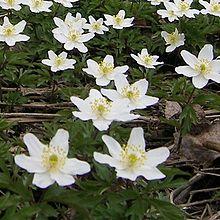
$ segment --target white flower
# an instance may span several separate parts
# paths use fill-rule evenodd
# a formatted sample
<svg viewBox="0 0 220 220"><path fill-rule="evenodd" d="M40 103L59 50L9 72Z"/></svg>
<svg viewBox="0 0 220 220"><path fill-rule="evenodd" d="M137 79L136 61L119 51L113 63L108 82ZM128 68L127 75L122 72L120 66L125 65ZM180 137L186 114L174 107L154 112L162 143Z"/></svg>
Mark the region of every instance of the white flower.
<svg viewBox="0 0 220 220"><path fill-rule="evenodd" d="M106 154L102 154L94 151L94 159L98 162L103 164L107 164L110 166L115 168L117 177L121 177L135 181L138 176L142 176L148 180L152 180L164 178L165 176L161 171L155 167L165 161L169 156L169 150L165 147L161 147L156 149L150 150L147 153L145 150L145 143L143 129L140 127L136 128L133 128L131 132L130 137L126 145L122 147L120 145L115 139L107 135L103 135L102 138L108 149L110 156Z"/></svg>
<svg viewBox="0 0 220 220"><path fill-rule="evenodd" d="M125 73L129 68L127 65L115 67L114 64L114 60L113 56L109 55L107 55L101 63L97 63L96 61L92 60L91 59L87 60L87 64L88 68L84 68L83 71L90 75L94 76L96 79L96 84L101 86L105 86L109 84L111 80L114 80L115 76L121 74Z"/></svg>
<svg viewBox="0 0 220 220"><path fill-rule="evenodd" d="M11 24L8 18L9 17L4 17L4 21L2 26L0 26L0 41L2 42L6 42L6 44L10 46L14 46L16 42L24 41L28 41L30 38L29 36L22 34L20 34L24 29L26 25L26 21L23 20L19 22L19 23L15 25Z"/></svg>
<svg viewBox="0 0 220 220"><path fill-rule="evenodd" d="M13 9L17 11L19 11L21 8L20 4L22 3L22 0L0 0L0 7L2 7L2 8L7 10L9 9Z"/></svg>
<svg viewBox="0 0 220 220"><path fill-rule="evenodd" d="M85 27L85 28L89 30L89 32L94 33L100 34L104 34L104 31L108 31L109 29L105 26L103 24L103 19L101 18L97 19L99 20L94 20L96 19L92 16L89 16L89 20L90 24L86 24Z"/></svg>
<svg viewBox="0 0 220 220"><path fill-rule="evenodd" d="M93 122L93 124L98 130L102 131L108 129L113 120L120 121L127 121L135 119L139 117L139 115L130 114L130 110L128 107L128 100L116 101L113 102L108 100L102 96L102 95L99 91L95 89L91 89L88 97L84 100L74 96L71 97L71 101L77 106L80 111L74 111L73 114L74 116L79 118L84 121L90 120L90 118Z"/></svg>
<svg viewBox="0 0 220 220"><path fill-rule="evenodd" d="M175 68L175 70L178 74L182 74L188 77L192 77L192 81L193 85L197 88L202 88L207 84L210 79L218 83L220 83L220 60L215 59L214 61L213 58L213 46L209 44L206 44L201 50L198 55L198 58L194 55L185 50L181 51L181 55L186 63L189 65L187 66L180 66Z"/></svg>
<svg viewBox="0 0 220 220"><path fill-rule="evenodd" d="M53 0L56 2L61 4L65 7L66 7L70 8L74 6L71 4L80 0Z"/></svg>
<svg viewBox="0 0 220 220"><path fill-rule="evenodd" d="M128 81L124 75L119 75L115 77L115 84L117 91L112 89L101 89L101 93L113 101L120 101L126 99L130 100L129 101L129 107L131 110L138 109L142 109L154 104L158 102L159 99L155 97L145 95L147 91L148 87L148 82L146 79L142 79L130 85Z"/></svg>
<svg viewBox="0 0 220 220"><path fill-rule="evenodd" d="M209 14L220 17L220 0L210 0L210 3L206 2L208 1L199 0L199 3L205 7L205 9L202 9L201 12L203 14Z"/></svg>
<svg viewBox="0 0 220 220"><path fill-rule="evenodd" d="M176 5L172 2L163 2L166 9L165 11L165 9L157 10L157 13L163 17L161 18L168 18L169 21L172 22L175 20L179 20L178 15L179 17L178 9Z"/></svg>
<svg viewBox="0 0 220 220"><path fill-rule="evenodd" d="M125 27L129 27L133 25L132 23L134 19L134 17L130 18L126 18L125 20L125 12L124 10L120 10L117 15L113 15L113 16L106 14L104 14L104 16L106 19L106 21L104 21L107 26L111 26L112 24L113 28L118 29L123 29Z"/></svg>
<svg viewBox="0 0 220 220"><path fill-rule="evenodd" d="M51 12L51 10L49 9L53 4L53 2L52 1L36 0L22 0L22 4L26 5L30 7L31 12L37 13L42 12Z"/></svg>
<svg viewBox="0 0 220 220"><path fill-rule="evenodd" d="M150 5L155 5L155 6L159 5L164 2L166 1L166 2L170 0L146 0L148 1L152 4Z"/></svg>
<svg viewBox="0 0 220 220"><path fill-rule="evenodd" d="M15 162L17 165L31 173L34 173L33 184L41 188L45 188L52 184L56 181L60 186L64 186L72 184L76 181L73 176L77 175L81 175L90 172L90 165L86 162L73 158L69 159L67 156L69 149L68 138L69 140L69 133L65 130L59 129L48 145L45 145L40 142L36 136L30 133L26 134L23 139L28 149L30 156L27 156L23 154L17 155L15 157Z"/></svg>
<svg viewBox="0 0 220 220"><path fill-rule="evenodd" d="M179 15L177 16L181 17L185 15L186 17L191 18L195 18L194 14L198 14L200 13L199 10L195 9L191 9L191 5L193 1L194 0L174 0L174 2L176 5L177 6Z"/></svg>
<svg viewBox="0 0 220 220"><path fill-rule="evenodd" d="M136 60L136 61L138 64L143 66L147 68L155 68L156 65L163 64L163 62L157 62L157 60L159 57L160 56L152 55L149 54L147 49L145 48L141 50L141 53L138 53L138 56L133 54L131 54L131 57Z"/></svg>
<svg viewBox="0 0 220 220"><path fill-rule="evenodd" d="M184 45L185 37L186 36L182 33L180 34L177 29L176 27L175 30L175 31L169 34L168 32L164 31L161 32L161 36L163 37L166 42L166 45L170 45L166 48L166 52L171 52L173 51L178 47L182 45Z"/></svg>
<svg viewBox="0 0 220 220"><path fill-rule="evenodd" d="M48 53L49 59L46 59L42 60L42 63L46 65L51 66L51 71L55 72L64 70L69 69L74 69L74 66L73 66L76 62L76 60L72 59L67 59L67 53L65 52L63 52L58 55L56 55L51 49Z"/></svg>

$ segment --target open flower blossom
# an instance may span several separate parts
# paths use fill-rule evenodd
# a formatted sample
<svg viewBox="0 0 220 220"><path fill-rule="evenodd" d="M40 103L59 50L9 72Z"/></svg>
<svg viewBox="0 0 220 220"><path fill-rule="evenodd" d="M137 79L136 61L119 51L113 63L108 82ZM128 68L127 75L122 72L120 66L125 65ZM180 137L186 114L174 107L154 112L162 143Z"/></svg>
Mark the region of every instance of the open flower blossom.
<svg viewBox="0 0 220 220"><path fill-rule="evenodd" d="M88 97L84 100L81 99L75 96L73 96L70 98L73 104L77 106L77 108L81 111L73 111L74 116L79 118L84 121L91 120L93 121L93 125L100 131L106 130L110 127L109 126L114 120L119 121L129 121L135 119L139 117L139 115L130 114L130 110L128 107L128 100L124 100L110 101L104 97L102 95L99 91L95 89L91 89Z"/></svg>
<svg viewBox="0 0 220 220"><path fill-rule="evenodd" d="M163 31L162 30L161 35L164 39L166 41L166 45L168 45L170 46L167 46L166 51L167 52L171 52L175 50L176 48L182 45L184 45L185 37L185 36L182 32L181 35L178 31L176 27L175 30L175 31L171 33L165 32L167 31Z"/></svg>
<svg viewBox="0 0 220 220"><path fill-rule="evenodd" d="M48 66L51 66L51 71L54 72L60 71L68 69L74 69L74 66L73 66L76 62L76 60L74 59L67 59L67 53L65 52L63 52L58 55L56 55L51 49L48 53L49 59L46 59L42 60L42 63Z"/></svg>
<svg viewBox="0 0 220 220"><path fill-rule="evenodd" d="M52 1L36 0L22 0L22 4L26 5L30 7L31 12L37 13L44 12L51 12L51 10L49 9L53 4L53 2Z"/></svg>
<svg viewBox="0 0 220 220"><path fill-rule="evenodd" d="M206 2L208 1L199 0L199 3L205 7L205 9L202 9L201 12L203 14L209 14L220 17L220 0L210 0L210 3Z"/></svg>
<svg viewBox="0 0 220 220"><path fill-rule="evenodd" d="M177 6L172 2L168 2L167 1L163 2L166 9L161 9L157 10L157 13L163 17L161 18L168 18L169 21L172 22L176 20L179 20L178 15L179 15Z"/></svg>
<svg viewBox="0 0 220 220"><path fill-rule="evenodd" d="M115 139L107 135L103 135L102 138L108 149L110 155L94 152L94 159L98 162L102 164L107 164L110 166L115 168L117 177L121 177L135 181L138 176L142 176L148 180L152 180L164 178L165 176L156 166L164 162L169 156L169 149L165 147L161 147L156 149L150 150L147 153L145 150L145 142L143 129L141 127L137 127L132 129L129 140L125 146L121 146Z"/></svg>
<svg viewBox="0 0 220 220"><path fill-rule="evenodd" d="M131 54L131 57L136 60L136 61L138 64L143 66L147 68L152 68L154 69L156 65L159 65L164 63L162 62L157 62L157 60L159 57L160 56L152 55L149 54L147 49L145 48L141 50L141 53L138 53L138 55Z"/></svg>
<svg viewBox="0 0 220 220"><path fill-rule="evenodd" d="M92 16L89 16L89 21L90 23L85 25L85 28L89 30L89 32L99 34L104 34L104 32L109 30L109 28L103 25L103 18L99 18L98 20L94 20L96 19Z"/></svg>
<svg viewBox="0 0 220 220"><path fill-rule="evenodd" d="M193 85L197 88L202 88L207 84L210 79L218 83L220 83L220 60L217 59L213 60L213 46L209 44L206 44L201 50L198 55L198 59L196 56L185 50L181 51L181 55L186 63L189 65L187 66L180 66L175 68L175 71L179 74L183 74L183 75L188 77L192 77L192 81Z"/></svg>
<svg viewBox="0 0 220 220"><path fill-rule="evenodd" d="M31 133L26 134L23 139L26 146L27 146L30 156L26 156L25 154L15 155L15 163L20 167L26 170L30 173L34 173L33 184L41 188L45 188L52 184L56 182L61 186L71 185L75 182L74 175L81 175L90 172L90 165L86 162L79 160L75 158L68 158L69 145L68 143L69 137L69 133L63 129L59 129L48 145L41 143L36 136Z"/></svg>
<svg viewBox="0 0 220 220"><path fill-rule="evenodd" d="M166 1L169 1L167 0L146 0L149 1L151 4L152 5L156 6L161 4L162 3Z"/></svg>
<svg viewBox="0 0 220 220"><path fill-rule="evenodd" d="M174 0L174 2L176 5L178 9L178 16L181 17L185 15L186 17L191 18L195 18L195 14L199 14L200 12L199 10L195 9L191 9L191 5L193 1L194 0Z"/></svg>
<svg viewBox="0 0 220 220"><path fill-rule="evenodd" d="M113 26L114 29L123 29L125 27L129 27L133 25L132 23L134 19L134 17L130 18L125 18L125 12L124 10L120 10L117 15L113 15L113 16L106 14L104 14L104 16L106 20L107 21L104 21L107 26Z"/></svg>
<svg viewBox="0 0 220 220"><path fill-rule="evenodd" d="M21 5L20 5L22 2L22 0L0 0L0 7L2 7L2 8L7 10L9 9L13 9L17 11L19 11L21 9Z"/></svg>
<svg viewBox="0 0 220 220"><path fill-rule="evenodd" d="M6 42L6 44L10 46L14 46L16 42L27 41L31 38L30 37L26 35L22 34L20 34L24 29L26 25L26 21L23 20L19 22L19 23L15 25L11 24L8 18L9 17L4 17L3 25L1 26L0 27L0 41L2 42Z"/></svg>
<svg viewBox="0 0 220 220"><path fill-rule="evenodd" d="M101 93L108 98L113 101L122 100L126 99L129 100L129 107L131 110L138 109L142 109L154 104L158 102L159 99L155 97L145 95L147 91L148 87L148 82L146 79L142 79L130 85L128 81L124 75L119 75L115 77L115 84L117 91L112 89L101 89Z"/></svg>
<svg viewBox="0 0 220 220"><path fill-rule="evenodd" d="M69 8L73 7L72 3L74 3L80 0L53 0L56 2L61 4L65 7Z"/></svg>
<svg viewBox="0 0 220 220"><path fill-rule="evenodd" d="M113 56L109 55L106 55L106 56L102 62L98 63L96 61L92 60L91 59L87 60L87 64L88 68L84 68L83 71L90 75L94 76L96 79L96 84L100 86L105 86L109 84L111 80L114 80L115 76L118 75L125 73L129 68L127 65L115 67L114 64L114 60Z"/></svg>

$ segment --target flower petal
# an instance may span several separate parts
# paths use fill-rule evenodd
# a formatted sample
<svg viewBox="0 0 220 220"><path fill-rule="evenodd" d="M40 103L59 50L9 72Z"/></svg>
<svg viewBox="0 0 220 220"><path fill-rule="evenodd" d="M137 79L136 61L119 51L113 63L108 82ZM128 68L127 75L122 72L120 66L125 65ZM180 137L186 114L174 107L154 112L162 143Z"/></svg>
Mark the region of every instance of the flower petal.
<svg viewBox="0 0 220 220"><path fill-rule="evenodd" d="M178 74L181 74L188 77L193 77L199 75L199 73L194 70L194 69L189 66L178 66L180 67L176 67L175 70Z"/></svg>
<svg viewBox="0 0 220 220"><path fill-rule="evenodd" d="M166 176L159 170L155 167L150 167L152 168L146 168L138 172L140 176L141 175L143 176L148 180L152 180L165 178Z"/></svg>
<svg viewBox="0 0 220 220"><path fill-rule="evenodd" d="M32 183L37 186L41 188L45 188L53 184L55 181L51 179L50 175L48 174L50 173L45 172L47 173L43 173L39 174L38 173L34 174L34 177Z"/></svg>
<svg viewBox="0 0 220 220"><path fill-rule="evenodd" d="M210 44L206 44L201 50L198 55L198 59L207 59L209 61L213 60L213 46Z"/></svg>
<svg viewBox="0 0 220 220"><path fill-rule="evenodd" d="M75 183L75 179L71 175L62 173L63 172L58 172L54 173L49 174L51 175L51 179L52 179L57 182L59 186L65 186L70 185L74 183Z"/></svg>
<svg viewBox="0 0 220 220"><path fill-rule="evenodd" d="M181 55L186 63L191 67L194 68L195 66L198 62L198 60L196 56L185 50L182 50L181 53Z"/></svg>
<svg viewBox="0 0 220 220"><path fill-rule="evenodd" d="M139 127L135 128L133 128L131 132L130 137L127 144L130 146L136 146L140 148L141 149L145 150L145 144L144 133L143 128Z"/></svg>
<svg viewBox="0 0 220 220"><path fill-rule="evenodd" d="M137 173L132 171L133 170L124 169L120 170L122 169L118 170L118 169L116 170L117 174L116 173L117 177L119 177L129 179L133 181L135 181L138 176L138 175Z"/></svg>
<svg viewBox="0 0 220 220"><path fill-rule="evenodd" d="M199 89L203 88L208 82L208 78L207 80L202 74L199 75L192 78L192 82L195 87Z"/></svg>

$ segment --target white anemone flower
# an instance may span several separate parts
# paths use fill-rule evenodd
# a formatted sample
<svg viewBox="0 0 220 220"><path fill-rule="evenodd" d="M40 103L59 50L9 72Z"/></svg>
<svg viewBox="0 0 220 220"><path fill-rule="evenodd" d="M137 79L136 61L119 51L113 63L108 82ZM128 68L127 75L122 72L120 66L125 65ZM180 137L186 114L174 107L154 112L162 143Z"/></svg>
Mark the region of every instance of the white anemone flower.
<svg viewBox="0 0 220 220"><path fill-rule="evenodd" d="M108 98L113 101L128 99L129 101L129 107L131 110L138 109L142 109L147 107L153 105L158 102L158 98L146 95L145 95L148 89L148 82L146 79L142 79L130 85L128 81L124 75L119 75L115 77L115 84L117 91L112 89L101 89L101 93Z"/></svg>
<svg viewBox="0 0 220 220"><path fill-rule="evenodd" d="M114 64L114 60L113 56L109 55L106 55L106 56L102 62L98 63L96 61L92 60L91 59L87 60L87 64L88 68L84 68L83 71L90 75L94 76L96 79L96 84L100 86L105 86L109 84L112 79L113 81L116 75L120 75L126 72L129 68L127 65L115 67Z"/></svg>
<svg viewBox="0 0 220 220"><path fill-rule="evenodd" d="M132 23L134 19L134 17L130 18L125 18L125 12L124 10L120 10L117 15L113 15L113 16L106 14L104 14L104 16L106 20L107 21L104 21L107 26L113 26L114 29L123 29L125 27L131 27L133 24Z"/></svg>
<svg viewBox="0 0 220 220"><path fill-rule="evenodd" d="M157 62L157 61L159 57L160 56L152 55L149 54L147 49L145 48L141 50L141 53L138 53L138 55L131 54L131 57L136 60L136 61L138 64L143 66L147 68L152 68L154 69L156 65L159 65L164 63L162 62Z"/></svg>
<svg viewBox="0 0 220 220"><path fill-rule="evenodd" d="M145 142L143 129L141 127L137 127L132 129L129 140L125 146L121 147L119 143L113 138L107 135L103 135L102 138L108 149L110 155L94 152L94 159L98 162L102 164L107 164L110 166L115 168L117 177L121 177L135 181L138 176L142 176L148 180L152 180L164 178L165 176L156 166L164 162L169 156L169 150L165 147L161 147L156 149L150 150L146 152L145 149Z"/></svg>
<svg viewBox="0 0 220 220"><path fill-rule="evenodd" d="M199 0L199 3L205 7L205 9L202 9L201 12L203 14L209 14L220 17L220 0L210 0L210 3L206 2L208 1Z"/></svg>
<svg viewBox="0 0 220 220"><path fill-rule="evenodd" d="M189 65L187 66L180 66L175 68L175 71L179 74L183 74L183 75L188 77L192 77L192 82L195 87L200 89L204 87L208 82L210 79L218 83L220 83L220 60L215 59L214 61L213 58L213 46L209 44L206 44L201 50L198 55L198 59L196 56L185 50L181 51L181 55L186 63Z"/></svg>
<svg viewBox="0 0 220 220"><path fill-rule="evenodd" d="M26 35L22 34L20 34L24 29L26 25L26 21L23 20L19 22L19 23L15 25L11 24L8 18L9 17L4 17L3 25L1 26L0 27L0 41L2 42L6 42L6 44L10 46L14 46L16 42L27 41L31 38L30 37Z"/></svg>
<svg viewBox="0 0 220 220"><path fill-rule="evenodd" d="M80 0L53 0L56 2L61 4L65 7L69 8L73 7L72 3L74 3Z"/></svg>
<svg viewBox="0 0 220 220"><path fill-rule="evenodd" d="M184 45L185 37L186 36L182 33L179 33L176 27L175 30L175 31L171 33L165 32L167 31L163 31L162 30L161 35L164 39L166 41L166 45L168 45L170 46L167 46L166 51L167 52L171 52L173 51L178 47L182 45Z"/></svg>
<svg viewBox="0 0 220 220"><path fill-rule="evenodd" d="M146 0L149 1L151 4L152 5L156 6L161 4L162 3L166 1L166 2L170 0Z"/></svg>
<svg viewBox="0 0 220 220"><path fill-rule="evenodd" d="M42 60L42 63L46 65L51 67L51 71L54 72L60 71L68 69L74 69L74 66L73 66L76 62L76 60L74 59L67 59L67 55L69 55L65 52L63 52L58 55L56 55L51 49L48 53L49 59L46 59Z"/></svg>
<svg viewBox="0 0 220 220"><path fill-rule="evenodd" d="M185 15L186 17L191 18L195 18L195 14L199 14L200 12L199 10L195 9L191 9L191 5L193 1L194 0L174 0L174 2L176 5L178 9L179 17L181 17Z"/></svg>
<svg viewBox="0 0 220 220"><path fill-rule="evenodd" d="M85 27L85 28L89 30L89 32L99 34L104 34L104 32L109 30L109 28L107 28L107 27L103 25L103 19L101 18L97 19L99 20L94 20L96 19L92 16L89 16L89 20L90 24L86 24Z"/></svg>
<svg viewBox="0 0 220 220"><path fill-rule="evenodd" d="M163 2L166 9L163 9L157 10L157 13L163 17L161 18L168 18L169 21L172 22L176 20L179 20L178 16L179 16L178 8L177 7L173 2L169 2L165 1L166 2Z"/></svg>
<svg viewBox="0 0 220 220"><path fill-rule="evenodd" d="M36 0L22 0L22 4L26 5L30 7L31 12L37 13L44 12L51 12L51 10L49 9L53 4L53 2L52 1Z"/></svg>
<svg viewBox="0 0 220 220"><path fill-rule="evenodd" d="M2 8L7 10L9 9L13 9L17 11L19 11L21 9L21 5L20 5L22 2L22 0L0 0L0 7L2 7Z"/></svg>
<svg viewBox="0 0 220 220"><path fill-rule="evenodd" d="M41 188L45 188L51 185L56 182L61 186L71 185L75 182L74 175L81 175L90 172L90 165L86 162L79 160L75 158L69 158L67 157L69 149L68 138L69 140L69 133L63 129L59 129L48 145L45 145L40 142L36 136L31 133L26 134L23 139L26 146L27 146L30 156L26 156L25 154L15 155L15 163L20 167L26 170L30 173L34 173L33 184Z"/></svg>
<svg viewBox="0 0 220 220"><path fill-rule="evenodd" d="M99 91L95 89L91 89L88 97L84 100L81 99L75 96L73 96L70 98L73 104L77 106L77 108L81 111L74 111L73 114L74 116L79 118L84 121L91 120L93 121L93 125L100 131L106 130L110 127L109 126L114 120L119 121L129 121L135 119L139 117L139 115L130 114L130 110L128 107L128 100L117 101L111 102L113 101L110 101L104 97L102 95Z"/></svg>

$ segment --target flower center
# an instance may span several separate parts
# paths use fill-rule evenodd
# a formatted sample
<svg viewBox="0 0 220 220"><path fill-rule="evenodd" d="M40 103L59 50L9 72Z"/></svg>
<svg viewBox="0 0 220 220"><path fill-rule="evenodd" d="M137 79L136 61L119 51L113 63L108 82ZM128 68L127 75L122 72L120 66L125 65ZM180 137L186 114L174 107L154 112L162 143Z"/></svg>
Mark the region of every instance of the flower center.
<svg viewBox="0 0 220 220"><path fill-rule="evenodd" d="M145 64L147 65L151 65L153 61L153 60L152 56L148 55L146 55L143 59Z"/></svg>
<svg viewBox="0 0 220 220"><path fill-rule="evenodd" d="M37 7L35 8L42 6L43 4L43 0L33 0L34 7Z"/></svg>
<svg viewBox="0 0 220 220"><path fill-rule="evenodd" d="M125 97L131 100L134 100L140 97L140 93L139 89L135 86L130 85L132 86L127 85L129 86L125 86L122 90L121 94Z"/></svg>
<svg viewBox="0 0 220 220"><path fill-rule="evenodd" d="M176 32L172 32L174 33L168 34L168 39L167 39L169 44L174 44L178 42L179 40L179 36Z"/></svg>
<svg viewBox="0 0 220 220"><path fill-rule="evenodd" d="M175 16L175 12L172 10L168 10L167 12L169 16L170 17Z"/></svg>
<svg viewBox="0 0 220 220"><path fill-rule="evenodd" d="M112 105L111 101L109 101L105 98L97 98L99 99L95 99L91 104L91 107L93 111L98 117L104 117L106 113L108 113L110 110L112 106Z"/></svg>
<svg viewBox="0 0 220 220"><path fill-rule="evenodd" d="M74 42L78 41L80 35L79 34L77 31L70 31L69 36L68 37L70 41Z"/></svg>
<svg viewBox="0 0 220 220"><path fill-rule="evenodd" d="M123 21L123 18L118 15L114 16L113 17L113 18L115 22L117 25L121 25Z"/></svg>
<svg viewBox="0 0 220 220"><path fill-rule="evenodd" d="M201 74L205 75L209 73L210 73L211 69L210 61L209 61L205 59L203 60L201 60L200 63L195 65L195 70L197 71Z"/></svg>
<svg viewBox="0 0 220 220"><path fill-rule="evenodd" d="M62 149L64 148L56 147L45 147L42 154L42 165L50 172L55 172L57 171L64 166L66 158L66 152Z"/></svg>
<svg viewBox="0 0 220 220"><path fill-rule="evenodd" d="M3 34L7 37L9 37L13 35L15 30L15 28L11 25L7 26L6 26L3 31Z"/></svg>
<svg viewBox="0 0 220 220"><path fill-rule="evenodd" d="M140 166L143 165L146 159L146 155L144 150L141 150L138 146L130 145L125 145L123 150L122 150L120 155L121 157L121 161L125 164L126 168L132 169Z"/></svg>
<svg viewBox="0 0 220 220"><path fill-rule="evenodd" d="M63 58L58 56L55 60L55 66L58 67L64 64L64 59Z"/></svg>
<svg viewBox="0 0 220 220"><path fill-rule="evenodd" d="M214 3L212 4L211 5L211 11L214 12L220 12L220 4L218 3Z"/></svg>
<svg viewBox="0 0 220 220"><path fill-rule="evenodd" d="M103 61L103 63L102 61L99 65L99 70L102 75L108 75L109 74L113 71L114 67L111 63L108 63Z"/></svg>
<svg viewBox="0 0 220 220"><path fill-rule="evenodd" d="M95 22L92 24L92 28L97 31L100 30L101 26L101 24L97 22Z"/></svg>
<svg viewBox="0 0 220 220"><path fill-rule="evenodd" d="M7 5L13 6L15 4L15 0L7 0L5 1L9 4Z"/></svg>
<svg viewBox="0 0 220 220"><path fill-rule="evenodd" d="M188 11L190 9L190 5L186 2L182 1L179 6L181 11Z"/></svg>

